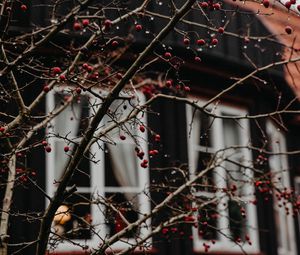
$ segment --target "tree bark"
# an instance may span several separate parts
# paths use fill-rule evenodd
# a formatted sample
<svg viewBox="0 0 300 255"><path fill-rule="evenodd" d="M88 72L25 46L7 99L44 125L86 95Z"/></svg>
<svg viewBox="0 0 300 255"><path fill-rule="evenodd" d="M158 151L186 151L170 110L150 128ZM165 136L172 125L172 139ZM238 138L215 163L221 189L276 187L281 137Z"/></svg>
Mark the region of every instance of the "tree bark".
<svg viewBox="0 0 300 255"><path fill-rule="evenodd" d="M8 175L6 188L5 192L5 196L3 201L3 205L1 217L0 236L1 240L0 247L0 255L7 255L7 242L9 237L8 234L8 230L9 216L10 208L12 201L14 184L16 172L16 155L14 154L10 159L8 165Z"/></svg>

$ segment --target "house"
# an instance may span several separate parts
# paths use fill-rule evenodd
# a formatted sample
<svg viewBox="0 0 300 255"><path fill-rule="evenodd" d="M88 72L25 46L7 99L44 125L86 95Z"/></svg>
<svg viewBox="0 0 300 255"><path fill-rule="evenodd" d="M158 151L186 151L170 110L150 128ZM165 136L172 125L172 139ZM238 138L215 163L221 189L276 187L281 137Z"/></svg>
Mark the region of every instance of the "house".
<svg viewBox="0 0 300 255"><path fill-rule="evenodd" d="M147 215L168 196L172 196L180 186L203 174L199 180L191 184L161 210L127 233L106 250L112 254L127 249L155 230L155 234L133 252L143 254L237 254L294 255L299 253L300 244L297 196L300 192L298 115L299 103L295 97L299 92L297 63L264 68L268 65L297 57L298 42L295 38L299 17L276 4L270 9L254 3L216 3L204 1L189 14L164 41L159 43L143 68L144 72L136 77L132 84L141 84L140 89L124 89L118 99L114 101L99 125L96 133L100 137L81 158L82 159L66 188L72 190L76 185L76 192L66 197L55 215L48 247L51 254L88 254L90 249L100 247L106 238L121 232L127 225ZM28 146L17 154L19 163L9 224L9 254L33 254L42 215L60 182L66 166L87 130L90 120L101 105L110 88L119 81L138 55L168 22L169 4L163 1L150 1L143 16L133 16L116 26L110 22L116 17L124 15L138 6L138 1L114 3L100 1L99 5L106 10L92 19L95 24L82 21L98 8L91 8L77 20L68 22L60 33L33 54L33 61L29 58L16 73L16 78L26 84L23 90L25 103L29 105L42 90L47 94L34 115L25 122L25 130L29 130L37 123L34 117L53 113L61 108L45 129L36 133ZM23 3L16 3L10 33L25 36L29 29L57 25L78 2L57 3L56 7L37 0L23 7ZM81 47L87 37L92 35L97 24L103 24L107 34L113 38L108 48L102 48L105 39L97 39L88 51ZM61 76L62 71L70 65L69 59L79 50L84 57L79 64ZM2 137L2 183L6 183L5 158L7 151ZM119 124L152 97L156 99L150 106L142 109L134 117ZM16 108L2 101L1 105L7 114L16 114ZM5 31L5 15L1 15L1 32ZM5 185L1 185L1 202L5 199ZM59 80L53 90L49 85L53 80ZM101 63L106 59L115 60L113 64ZM26 46L18 45L16 52L23 51ZM250 79L240 80L251 72L254 72ZM277 17L282 18L287 25L282 26ZM17 137L22 135L22 130L15 130ZM9 118L5 115L2 122L8 122ZM117 128L109 130L116 122ZM114 33L120 35L115 40ZM286 30L288 25L293 31Z"/></svg>

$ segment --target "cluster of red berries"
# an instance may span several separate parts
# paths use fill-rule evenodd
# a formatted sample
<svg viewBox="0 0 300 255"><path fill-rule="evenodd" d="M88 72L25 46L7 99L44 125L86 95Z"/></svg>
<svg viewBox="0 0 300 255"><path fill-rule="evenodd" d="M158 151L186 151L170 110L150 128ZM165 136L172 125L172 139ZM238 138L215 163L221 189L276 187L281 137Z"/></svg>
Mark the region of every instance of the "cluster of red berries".
<svg viewBox="0 0 300 255"><path fill-rule="evenodd" d="M159 154L159 151L155 149L154 150L150 150L149 153L150 156L154 156Z"/></svg>
<svg viewBox="0 0 300 255"><path fill-rule="evenodd" d="M19 181L23 183L26 183L28 180L29 175L33 177L37 176L36 175L36 172L32 170L29 170L29 171L22 168L16 168L16 173L18 176Z"/></svg>
<svg viewBox="0 0 300 255"><path fill-rule="evenodd" d="M190 87L185 85L180 84L182 85L177 85L174 87L178 90L182 89L186 92L189 92L190 91ZM167 88L171 88L174 84L173 80L170 79L166 81L165 85ZM201 61L200 59L199 61Z"/></svg>
<svg viewBox="0 0 300 255"><path fill-rule="evenodd" d="M48 144L48 142L44 140L44 142L43 140L41 144L43 145L46 152L49 153L53 150L52 149Z"/></svg>
<svg viewBox="0 0 300 255"><path fill-rule="evenodd" d="M81 30L84 26L85 27L89 26L90 22L88 19L83 19L82 22L76 21L75 23L74 21L73 28L76 32L77 31Z"/></svg>
<svg viewBox="0 0 300 255"><path fill-rule="evenodd" d="M290 0L286 2L285 2L284 6L289 10L291 7L291 6L296 4L296 0ZM270 5L270 0L263 0L262 3L265 8L268 8ZM296 5L298 6L296 7L299 12L300 12L300 5Z"/></svg>
<svg viewBox="0 0 300 255"><path fill-rule="evenodd" d="M150 98L155 94L157 93L156 87L153 85L146 85L148 86L143 86L142 91L142 92L145 96Z"/></svg>
<svg viewBox="0 0 300 255"><path fill-rule="evenodd" d="M206 44L206 41L203 39L198 39L196 42L196 43L198 46L202 46ZM218 40L218 39L214 37L214 38L211 39L210 42L211 45L217 45L219 41Z"/></svg>
<svg viewBox="0 0 300 255"><path fill-rule="evenodd" d="M194 216L189 215L184 217L184 222L189 223L194 223L196 219L195 218Z"/></svg>
<svg viewBox="0 0 300 255"><path fill-rule="evenodd" d="M137 147L135 149L137 157L141 160L142 160L141 164L139 165L143 168L147 168L148 166L149 161L146 159L144 159L145 153L142 151Z"/></svg>
<svg viewBox="0 0 300 255"><path fill-rule="evenodd" d="M92 67L94 66L92 66L87 63L83 63L82 68L86 71L90 73L92 72L94 68Z"/></svg>
<svg viewBox="0 0 300 255"><path fill-rule="evenodd" d="M214 3L213 0L211 0L207 1L199 2L199 7L205 9L209 9L211 11L216 10L220 10L221 8L221 4L219 3Z"/></svg>

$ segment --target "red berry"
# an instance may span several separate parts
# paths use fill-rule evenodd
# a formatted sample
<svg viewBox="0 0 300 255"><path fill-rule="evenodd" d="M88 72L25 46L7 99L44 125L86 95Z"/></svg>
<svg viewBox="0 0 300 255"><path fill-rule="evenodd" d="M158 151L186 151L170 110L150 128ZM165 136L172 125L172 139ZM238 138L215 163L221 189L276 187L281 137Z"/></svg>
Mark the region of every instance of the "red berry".
<svg viewBox="0 0 300 255"><path fill-rule="evenodd" d="M188 38L184 38L183 42L185 45L189 45L190 44L190 40Z"/></svg>
<svg viewBox="0 0 300 255"><path fill-rule="evenodd" d="M168 87L168 88L172 86L173 82L172 80L167 80L166 83L166 87Z"/></svg>
<svg viewBox="0 0 300 255"><path fill-rule="evenodd" d="M111 20L107 19L104 21L104 25L106 29L109 29L112 25L112 24Z"/></svg>
<svg viewBox="0 0 300 255"><path fill-rule="evenodd" d="M81 88L79 87L77 87L75 91L76 91L77 94L81 94Z"/></svg>
<svg viewBox="0 0 300 255"><path fill-rule="evenodd" d="M47 93L51 90L50 89L48 85L45 85L43 89L44 92Z"/></svg>
<svg viewBox="0 0 300 255"><path fill-rule="evenodd" d="M218 30L219 33L222 34L224 33L224 28L223 27L219 27Z"/></svg>
<svg viewBox="0 0 300 255"><path fill-rule="evenodd" d="M193 59L197 62L201 62L201 58L197 56Z"/></svg>
<svg viewBox="0 0 300 255"><path fill-rule="evenodd" d="M135 30L138 32L140 32L142 29L142 25L138 24L135 26Z"/></svg>
<svg viewBox="0 0 300 255"><path fill-rule="evenodd" d="M92 66L88 66L87 69L87 70L89 73L93 71L93 67Z"/></svg>
<svg viewBox="0 0 300 255"><path fill-rule="evenodd" d="M148 167L147 163L142 162L140 165L142 168L147 168Z"/></svg>
<svg viewBox="0 0 300 255"><path fill-rule="evenodd" d="M285 30L287 34L290 34L294 31L293 30L290 26L286 26L285 29Z"/></svg>
<svg viewBox="0 0 300 255"><path fill-rule="evenodd" d="M24 4L22 4L20 8L21 8L22 11L26 11L27 10L27 6Z"/></svg>
<svg viewBox="0 0 300 255"><path fill-rule="evenodd" d="M50 153L51 151L52 150L50 146L46 146L45 149L46 152Z"/></svg>
<svg viewBox="0 0 300 255"><path fill-rule="evenodd" d="M79 22L75 22L73 25L73 29L76 31L82 30L80 29L82 28L80 23Z"/></svg>
<svg viewBox="0 0 300 255"><path fill-rule="evenodd" d="M117 47L119 45L118 41L114 40L114 42L113 40L111 44L113 47Z"/></svg>
<svg viewBox="0 0 300 255"><path fill-rule="evenodd" d="M297 5L297 9L300 13L300 5Z"/></svg>
<svg viewBox="0 0 300 255"><path fill-rule="evenodd" d="M290 9L291 5L291 2L289 1L285 3L285 7L288 9Z"/></svg>
<svg viewBox="0 0 300 255"><path fill-rule="evenodd" d="M5 130L5 128L4 127L0 127L0 132L4 132Z"/></svg>
<svg viewBox="0 0 300 255"><path fill-rule="evenodd" d="M55 75L61 73L62 71L60 67L53 67L52 69L52 73Z"/></svg>
<svg viewBox="0 0 300 255"><path fill-rule="evenodd" d="M89 25L89 20L88 19L84 19L82 22L82 25L85 27Z"/></svg>
<svg viewBox="0 0 300 255"><path fill-rule="evenodd" d="M83 68L87 70L89 66L87 63L84 63L82 66Z"/></svg>
<svg viewBox="0 0 300 255"><path fill-rule="evenodd" d="M145 128L142 124L139 128L142 133L145 132Z"/></svg>
<svg viewBox="0 0 300 255"><path fill-rule="evenodd" d="M268 8L270 4L269 0L263 0L263 4L265 8Z"/></svg>
<svg viewBox="0 0 300 255"><path fill-rule="evenodd" d="M200 7L205 8L209 7L208 6L208 3L206 2L202 2L200 5Z"/></svg>
<svg viewBox="0 0 300 255"><path fill-rule="evenodd" d="M216 10L220 10L221 6L219 3L215 3L214 5L213 3L213 8Z"/></svg>
<svg viewBox="0 0 300 255"><path fill-rule="evenodd" d="M120 135L120 139L123 140L127 139L126 138L124 135Z"/></svg>
<svg viewBox="0 0 300 255"><path fill-rule="evenodd" d="M66 80L66 76L63 74L60 75L60 80L63 81L65 81Z"/></svg>
<svg viewBox="0 0 300 255"><path fill-rule="evenodd" d="M169 59L170 57L171 59L172 55L170 52L165 52L165 55L164 53L165 58Z"/></svg>
<svg viewBox="0 0 300 255"><path fill-rule="evenodd" d="M123 77L122 73L117 73L116 76L118 79L122 79Z"/></svg>
<svg viewBox="0 0 300 255"><path fill-rule="evenodd" d="M168 232L169 231L168 228L163 228L161 232L162 232L163 235L166 235Z"/></svg>
<svg viewBox="0 0 300 255"><path fill-rule="evenodd" d="M42 141L42 145L45 146L49 145L48 144L47 141L43 140L45 141Z"/></svg>
<svg viewBox="0 0 300 255"><path fill-rule="evenodd" d="M292 5L295 4L296 4L296 0L290 0L290 1Z"/></svg>
<svg viewBox="0 0 300 255"><path fill-rule="evenodd" d="M68 152L70 148L68 147L70 146L65 146L64 149L65 152Z"/></svg>
<svg viewBox="0 0 300 255"><path fill-rule="evenodd" d="M188 86L184 86L183 90L184 88L184 91L189 92L190 91L190 87Z"/></svg>
<svg viewBox="0 0 300 255"><path fill-rule="evenodd" d="M205 40L203 39L198 39L196 43L198 43L196 44L200 46L205 45Z"/></svg>
<svg viewBox="0 0 300 255"><path fill-rule="evenodd" d="M214 38L213 38L211 42L212 45L217 45L218 43L218 39Z"/></svg>
<svg viewBox="0 0 300 255"><path fill-rule="evenodd" d="M154 138L155 141L158 142L159 142L161 138L159 134L156 134Z"/></svg>
<svg viewBox="0 0 300 255"><path fill-rule="evenodd" d="M244 38L244 43L246 43L246 44L250 42L250 39L247 37Z"/></svg>
<svg viewBox="0 0 300 255"><path fill-rule="evenodd" d="M137 155L140 159L144 159L143 158L145 154L145 153L141 151L137 153Z"/></svg>

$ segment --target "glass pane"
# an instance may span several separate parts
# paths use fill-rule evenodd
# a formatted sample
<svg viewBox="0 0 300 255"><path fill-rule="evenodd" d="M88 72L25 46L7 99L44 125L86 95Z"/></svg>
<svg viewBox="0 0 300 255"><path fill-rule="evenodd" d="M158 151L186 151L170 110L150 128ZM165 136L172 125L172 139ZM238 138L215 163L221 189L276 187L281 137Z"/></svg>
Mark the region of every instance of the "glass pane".
<svg viewBox="0 0 300 255"><path fill-rule="evenodd" d="M243 213L245 209L237 202L232 200L229 200L228 204L229 214L229 224L231 236L234 239L232 240L237 240L239 239L244 240L246 233L246 221L244 216L243 218Z"/></svg>
<svg viewBox="0 0 300 255"><path fill-rule="evenodd" d="M88 154L83 157L79 165L75 171L70 181L69 187L70 185L71 187L74 183L77 187L90 187L90 159L89 154Z"/></svg>
<svg viewBox="0 0 300 255"><path fill-rule="evenodd" d="M247 184L248 186L251 181L250 176L246 176L245 169L239 165L242 160L237 158L238 159L230 158L231 162L226 161L225 163L225 167L227 176L227 187L233 191L235 196L244 196L251 195L246 193L246 186Z"/></svg>
<svg viewBox="0 0 300 255"><path fill-rule="evenodd" d="M92 221L90 199L90 194L74 193L72 196L68 197L64 204L65 205L60 206L56 213L56 215L54 218L54 230L57 234L67 238L76 239L91 239L91 231L92 227L91 225Z"/></svg>
<svg viewBox="0 0 300 255"><path fill-rule="evenodd" d="M195 165L196 165L196 169L195 173L198 174L210 165L212 164L212 156L210 153L202 152L195 152L196 155L195 160L196 160ZM199 187L198 191L199 190L206 191L213 191L214 186L215 188L214 175L214 170L210 170L206 175L202 177L198 183Z"/></svg>
<svg viewBox="0 0 300 255"><path fill-rule="evenodd" d="M80 96L62 112L54 119L54 133L62 136L66 136L69 138L74 138L80 136L87 129L89 121L89 110L88 97ZM57 93L55 96L55 105L57 106L65 102L66 95L61 94Z"/></svg>
<svg viewBox="0 0 300 255"><path fill-rule="evenodd" d="M212 147L212 129L213 119L205 114L201 113L202 112L197 111L195 118L200 122L199 125L199 131L195 131L199 133L199 136L197 137L196 138L198 142L199 145L207 147Z"/></svg>
<svg viewBox="0 0 300 255"><path fill-rule="evenodd" d="M244 128L240 126L238 121L227 119L223 119L224 137L224 142L225 148L229 146L237 145L241 145L240 134L241 128Z"/></svg>
<svg viewBox="0 0 300 255"><path fill-rule="evenodd" d="M139 204L137 194L133 193L106 193L107 203L112 205L115 209L119 211L129 223L135 222L138 218L138 210ZM105 217L108 223L109 234L110 236L124 229L127 225L118 212L108 206L106 208ZM134 229L128 233L125 237L129 238L134 237L138 235L138 229Z"/></svg>
<svg viewBox="0 0 300 255"><path fill-rule="evenodd" d="M215 205L208 205L197 212L199 213L198 218L198 233L200 238L208 240L216 240L217 238L217 221L219 217L217 210ZM208 198L204 198L205 201Z"/></svg>
<svg viewBox="0 0 300 255"><path fill-rule="evenodd" d="M138 187L139 183L139 179L136 155L135 149L135 145L130 143L118 143L115 145L105 145L105 186L118 187Z"/></svg>
<svg viewBox="0 0 300 255"><path fill-rule="evenodd" d="M54 142L55 146L54 152L55 154L54 168L55 170L55 181L59 181L70 159L70 155L69 157L68 154L64 152L64 148L67 144L63 141L61 140L57 140ZM72 177L69 186L71 186L74 184L79 187L89 187L90 185L90 167L89 156L87 155L84 157L82 157L82 160L79 165ZM76 150L76 146L75 148L71 148L71 150Z"/></svg>
<svg viewBox="0 0 300 255"><path fill-rule="evenodd" d="M129 100L115 100L110 107L107 114L105 115L101 124L103 126L109 126L117 121L121 120L129 116L131 112L135 109L136 105L138 105L137 99L133 99ZM126 136L126 142L128 142L135 143L135 139L137 127L137 125L136 121L132 120L133 121L127 121L121 126L117 128L116 128L109 132L110 141L113 140L118 140L121 134Z"/></svg>

